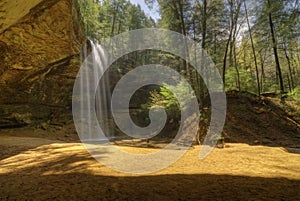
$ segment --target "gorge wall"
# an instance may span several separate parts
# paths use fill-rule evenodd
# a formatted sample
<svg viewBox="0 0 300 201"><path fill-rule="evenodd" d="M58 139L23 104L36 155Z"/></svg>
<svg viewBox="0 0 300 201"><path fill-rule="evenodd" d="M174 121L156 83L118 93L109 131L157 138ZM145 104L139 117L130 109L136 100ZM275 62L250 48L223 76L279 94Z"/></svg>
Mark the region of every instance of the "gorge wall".
<svg viewBox="0 0 300 201"><path fill-rule="evenodd" d="M72 87L79 68L80 49L84 37L80 30L75 12L73 0L2 0L0 3L0 128L16 127L38 123L51 120L59 123L63 123L71 119Z"/></svg>

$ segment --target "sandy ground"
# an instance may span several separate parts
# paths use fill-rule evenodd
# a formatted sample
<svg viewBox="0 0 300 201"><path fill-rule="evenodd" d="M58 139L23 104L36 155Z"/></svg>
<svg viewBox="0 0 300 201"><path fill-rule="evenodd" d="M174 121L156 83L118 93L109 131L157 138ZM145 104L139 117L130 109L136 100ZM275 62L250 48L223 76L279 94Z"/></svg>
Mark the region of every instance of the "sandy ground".
<svg viewBox="0 0 300 201"><path fill-rule="evenodd" d="M143 175L132 175L117 172L106 167L93 159L80 143L68 143L60 141L33 137L25 137L0 135L0 200L300 200L300 155L296 153L291 153L281 147L252 146L245 144L227 144L226 149L216 149L204 160L198 160L198 154L201 146L192 147L180 160L167 168L155 173ZM144 153L157 150L149 148L135 148L126 146L121 148L127 152Z"/></svg>

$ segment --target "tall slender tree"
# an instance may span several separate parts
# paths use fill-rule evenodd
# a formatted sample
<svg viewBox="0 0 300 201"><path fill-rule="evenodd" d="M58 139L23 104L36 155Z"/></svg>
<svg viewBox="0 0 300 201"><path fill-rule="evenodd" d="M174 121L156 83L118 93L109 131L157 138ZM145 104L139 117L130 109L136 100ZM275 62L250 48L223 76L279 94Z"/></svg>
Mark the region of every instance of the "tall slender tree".
<svg viewBox="0 0 300 201"><path fill-rule="evenodd" d="M255 66L256 73L257 89L259 97L261 93L261 88L260 84L259 75L258 65L256 53L254 42L252 34L252 32L249 19L247 6L246 4L246 0L244 0L244 4L246 19L249 33L253 55Z"/></svg>

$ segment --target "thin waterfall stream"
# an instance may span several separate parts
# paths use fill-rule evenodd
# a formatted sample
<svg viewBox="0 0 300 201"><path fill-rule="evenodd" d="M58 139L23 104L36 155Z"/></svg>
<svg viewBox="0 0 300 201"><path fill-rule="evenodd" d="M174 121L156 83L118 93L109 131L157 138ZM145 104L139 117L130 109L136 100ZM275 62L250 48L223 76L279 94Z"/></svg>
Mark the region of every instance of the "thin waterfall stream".
<svg viewBox="0 0 300 201"><path fill-rule="evenodd" d="M80 90L81 91L79 99L81 105L80 109L81 115L84 118L79 121L81 122L79 128L84 134L83 138L81 135L81 140L89 142L102 141L108 140L102 136L99 136L99 127L100 127L104 135L110 140L114 135L113 130L110 125L110 101L111 95L110 90L110 86L108 73L104 73L104 67L107 61L104 50L99 43L89 39L87 44L85 44L81 53L81 63ZM96 124L100 124L98 128L97 128ZM94 114L96 114L96 119L94 115Z"/></svg>

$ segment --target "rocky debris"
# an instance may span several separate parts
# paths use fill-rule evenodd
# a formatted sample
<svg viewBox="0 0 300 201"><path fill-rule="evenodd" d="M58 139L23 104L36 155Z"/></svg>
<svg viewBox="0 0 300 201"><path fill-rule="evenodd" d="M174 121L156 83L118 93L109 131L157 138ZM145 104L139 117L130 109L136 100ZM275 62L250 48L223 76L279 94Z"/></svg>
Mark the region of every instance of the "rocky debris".
<svg viewBox="0 0 300 201"><path fill-rule="evenodd" d="M25 126L31 124L32 122L31 118L32 114L30 113L21 114L19 113L14 113L6 115L1 115L0 118L0 128L11 128Z"/></svg>
<svg viewBox="0 0 300 201"><path fill-rule="evenodd" d="M18 104L14 104L0 105L0 128L9 128L20 127L29 125L46 130L51 127L58 130L65 125L69 123L72 119L72 114L71 109L67 107L63 107L44 105L35 105L16 103Z"/></svg>

